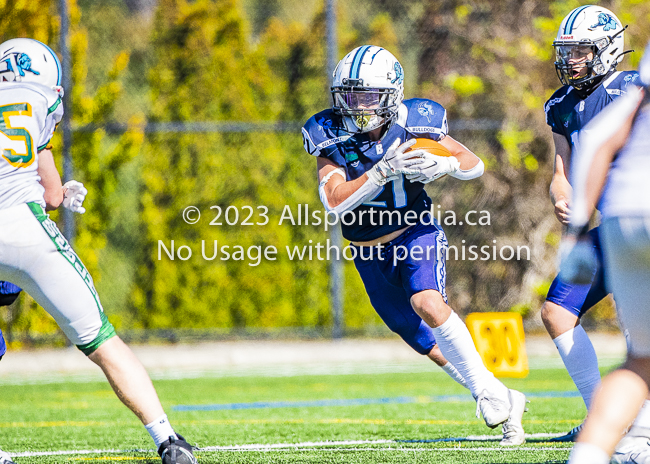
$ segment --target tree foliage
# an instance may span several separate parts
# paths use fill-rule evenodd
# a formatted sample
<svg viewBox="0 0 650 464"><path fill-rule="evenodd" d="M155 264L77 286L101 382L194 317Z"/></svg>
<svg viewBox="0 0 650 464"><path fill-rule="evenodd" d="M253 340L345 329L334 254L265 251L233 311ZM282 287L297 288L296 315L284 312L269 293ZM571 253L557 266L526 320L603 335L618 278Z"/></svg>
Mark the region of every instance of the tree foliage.
<svg viewBox="0 0 650 464"><path fill-rule="evenodd" d="M81 8L72 2L73 113L76 132L72 151L76 177L88 184L87 213L78 219L77 250L93 273L112 321L129 328L329 327L328 262L288 259L285 248L325 242L328 236L322 227L278 224L287 204L296 217L299 205L308 205L311 211L322 210L317 194L315 162L302 149L298 125L328 105L324 3L293 0L159 0L153 18L133 1L80 2ZM554 72L552 42L563 16L586 1L499 0L389 1L354 0L337 3L339 58L355 47L369 42L391 50L405 66L406 97L428 97L447 108L452 136L477 153L486 162L486 175L475 181L440 180L426 187L440 211L454 211L460 219L470 209L490 212L490 225L445 225L451 246L529 246L531 260L451 260L448 264L448 290L452 306L460 311L517 310L533 323L555 271L555 254L561 232L547 195L554 159L551 132L545 124L543 104L560 84ZM30 36L56 46L59 23L54 0L0 1L1 37ZM629 26L625 42L637 52L628 55L619 70L636 66L650 34L650 3L639 0L600 1ZM345 263L345 319L350 328L379 324L353 265ZM268 131L144 132L145 121L159 124L236 123L267 123ZM276 246L277 260L221 260L223 249L213 261L201 257L202 240L210 257L216 240L219 247ZM38 312L25 311L9 320L18 330L55 331ZM192 247L193 257L185 261L159 254L159 242L171 249L171 243ZM257 206L268 207L268 225L242 225L248 206L253 207L252 224L262 220ZM203 215L197 225L184 223L181 212L188 206L197 206ZM130 129L119 137L104 130L118 122ZM485 129L462 129L462 121L486 121ZM231 221L236 207L240 218L231 226L223 218L228 207ZM218 212L210 207L221 207L221 225L208 225ZM598 316L612 317L611 308L598 309Z"/></svg>

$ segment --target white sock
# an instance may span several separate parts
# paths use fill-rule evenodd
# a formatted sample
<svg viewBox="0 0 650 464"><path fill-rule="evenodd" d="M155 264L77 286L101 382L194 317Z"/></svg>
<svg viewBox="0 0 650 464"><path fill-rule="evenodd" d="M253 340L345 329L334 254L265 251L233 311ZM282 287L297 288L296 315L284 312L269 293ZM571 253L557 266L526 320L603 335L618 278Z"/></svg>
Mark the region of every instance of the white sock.
<svg viewBox="0 0 650 464"><path fill-rule="evenodd" d="M475 399L484 389L500 398L508 398L508 389L488 371L476 349L468 329L456 313L452 311L447 321L433 330L435 338L444 357L454 366L465 381Z"/></svg>
<svg viewBox="0 0 650 464"><path fill-rule="evenodd" d="M154 441L156 448L157 448L165 441L171 436L177 437L174 431L169 422L166 413L159 417L159 418L148 424L145 427L151 436Z"/></svg>
<svg viewBox="0 0 650 464"><path fill-rule="evenodd" d="M636 418L628 435L637 436L641 436L650 438L650 401L646 400L643 405Z"/></svg>
<svg viewBox="0 0 650 464"><path fill-rule="evenodd" d="M591 403L591 399L596 387L600 384L600 373L598 369L598 361L595 351L591 342L581 325L577 325L576 327L564 333L553 340L568 372L579 391L588 410Z"/></svg>
<svg viewBox="0 0 650 464"><path fill-rule="evenodd" d="M449 362L441 367L449 376L463 387L468 388L467 383L465 380L455 367Z"/></svg>
<svg viewBox="0 0 650 464"><path fill-rule="evenodd" d="M610 458L605 451L596 446L589 443L579 442L574 445L567 464L609 464Z"/></svg>

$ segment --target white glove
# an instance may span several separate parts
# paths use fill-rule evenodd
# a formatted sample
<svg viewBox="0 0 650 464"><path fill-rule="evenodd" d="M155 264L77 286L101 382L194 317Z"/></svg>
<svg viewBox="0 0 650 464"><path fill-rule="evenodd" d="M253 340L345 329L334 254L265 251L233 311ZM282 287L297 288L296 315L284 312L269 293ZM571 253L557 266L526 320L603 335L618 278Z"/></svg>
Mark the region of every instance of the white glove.
<svg viewBox="0 0 650 464"><path fill-rule="evenodd" d="M88 192L82 183L74 180L66 182L63 186L63 191L64 195L63 206L71 211L82 214L86 211L82 204Z"/></svg>
<svg viewBox="0 0 650 464"><path fill-rule="evenodd" d="M412 139L400 145L400 139L397 139L390 147L382 159L377 163L367 173L370 180L378 185L383 185L397 178L402 174L411 174L416 175L420 173L418 166L425 162L422 157L425 151L421 149L417 150L413 150L406 153L404 152L416 143L416 139Z"/></svg>
<svg viewBox="0 0 650 464"><path fill-rule="evenodd" d="M435 155L423 150L423 154L420 155L423 161L421 165L417 165L420 172L416 174L406 174L406 178L413 182L420 182L425 184L433 181L447 174L453 174L460 170L460 162L453 156L444 157L444 156Z"/></svg>
<svg viewBox="0 0 650 464"><path fill-rule="evenodd" d="M592 241L587 235L576 239L575 235L570 235L562 240L559 253L560 257L560 269L559 276L561 280L576 284L590 284L597 269L598 263L596 258Z"/></svg>

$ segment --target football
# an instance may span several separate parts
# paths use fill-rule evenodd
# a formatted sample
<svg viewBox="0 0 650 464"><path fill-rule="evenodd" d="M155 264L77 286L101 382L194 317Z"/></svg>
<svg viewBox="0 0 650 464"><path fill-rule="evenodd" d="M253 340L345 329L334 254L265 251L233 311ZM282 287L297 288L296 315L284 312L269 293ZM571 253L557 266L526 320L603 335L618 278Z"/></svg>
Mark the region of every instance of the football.
<svg viewBox="0 0 650 464"><path fill-rule="evenodd" d="M407 153L412 150L423 149L434 155L447 157L452 156L451 152L445 147L440 143L428 138L416 138L416 143L403 153Z"/></svg>

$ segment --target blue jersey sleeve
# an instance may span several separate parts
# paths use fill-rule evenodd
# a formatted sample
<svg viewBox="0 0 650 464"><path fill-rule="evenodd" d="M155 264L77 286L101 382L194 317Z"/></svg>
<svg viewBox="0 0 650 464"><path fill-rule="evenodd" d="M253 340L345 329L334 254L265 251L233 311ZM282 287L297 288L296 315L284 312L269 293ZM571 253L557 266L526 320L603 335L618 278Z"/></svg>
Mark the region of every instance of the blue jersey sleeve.
<svg viewBox="0 0 650 464"><path fill-rule="evenodd" d="M448 134L448 127L446 111L443 106L431 100L414 98L406 100L402 103L406 109L406 115L398 114L398 124L401 123L406 131L412 133L418 137L427 137L437 141L441 140Z"/></svg>
<svg viewBox="0 0 650 464"><path fill-rule="evenodd" d="M340 166L345 166L346 163L345 154L341 152L340 143L347 140L352 136L348 132L344 130L337 116L330 110L325 110L311 117L302 128L303 142L305 150L311 155L325 158Z"/></svg>
<svg viewBox="0 0 650 464"><path fill-rule="evenodd" d="M544 107L547 125L551 127L552 131L560 135L565 135L562 127L562 123L559 119L558 114L556 110L558 105L562 102L570 90L566 85L556 91L546 103Z"/></svg>

